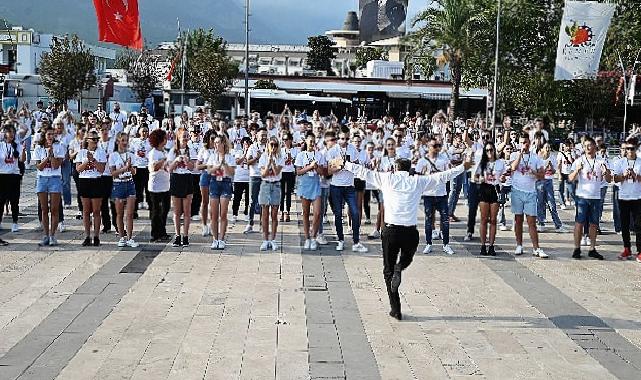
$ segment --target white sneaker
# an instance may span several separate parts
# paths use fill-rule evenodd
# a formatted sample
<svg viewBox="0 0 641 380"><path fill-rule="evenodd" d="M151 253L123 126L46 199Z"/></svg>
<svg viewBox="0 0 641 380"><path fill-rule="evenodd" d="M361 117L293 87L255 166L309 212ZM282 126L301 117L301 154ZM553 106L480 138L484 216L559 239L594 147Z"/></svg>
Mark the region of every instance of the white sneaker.
<svg viewBox="0 0 641 380"><path fill-rule="evenodd" d="M119 247L125 247L127 241L125 237L121 237L118 242L117 245Z"/></svg>
<svg viewBox="0 0 641 380"><path fill-rule="evenodd" d="M563 203L560 207L561 210L566 210L569 208L564 204Z"/></svg>
<svg viewBox="0 0 641 380"><path fill-rule="evenodd" d="M326 239L323 234L318 234L315 241L319 244L317 245L327 245L328 243Z"/></svg>
<svg viewBox="0 0 641 380"><path fill-rule="evenodd" d="M219 240L218 243L218 249L220 250L224 250L226 247L226 242L223 240Z"/></svg>
<svg viewBox="0 0 641 380"><path fill-rule="evenodd" d="M537 232L545 232L545 226L543 225L537 225Z"/></svg>
<svg viewBox="0 0 641 380"><path fill-rule="evenodd" d="M380 236L380 231L376 230L375 230L367 236L369 237L367 238L372 239L379 239L381 235Z"/></svg>
<svg viewBox="0 0 641 380"><path fill-rule="evenodd" d="M139 242L138 244L133 238L131 239L129 239L126 243L127 246L133 248L137 248L139 246Z"/></svg>
<svg viewBox="0 0 641 380"><path fill-rule="evenodd" d="M544 252L541 248L539 248L533 251L533 256L541 258L549 258L549 255Z"/></svg>
<svg viewBox="0 0 641 380"><path fill-rule="evenodd" d="M445 245L443 247L444 254L445 253L449 255L454 255L455 253L449 244Z"/></svg>
<svg viewBox="0 0 641 380"><path fill-rule="evenodd" d="M352 247L352 251L355 252L364 253L368 252L368 248L363 245L361 242L354 244Z"/></svg>
<svg viewBox="0 0 641 380"><path fill-rule="evenodd" d="M310 248L310 250L315 251L318 249L318 243L316 239L311 239Z"/></svg>
<svg viewBox="0 0 641 380"><path fill-rule="evenodd" d="M471 241L472 238L472 234L471 233L467 233L464 238L465 243L466 242Z"/></svg>
<svg viewBox="0 0 641 380"><path fill-rule="evenodd" d="M19 225L17 223L13 223L12 225L11 232L15 232L14 233L19 231Z"/></svg>
<svg viewBox="0 0 641 380"><path fill-rule="evenodd" d="M231 220L232 224L236 224L238 220L238 217L234 215L235 216L232 216Z"/></svg>
<svg viewBox="0 0 641 380"><path fill-rule="evenodd" d="M276 241L274 240L272 240L271 243L271 247L272 251L276 251L280 248L279 247Z"/></svg>
<svg viewBox="0 0 641 380"><path fill-rule="evenodd" d="M247 224L243 232L245 234L251 233L253 231L253 227L249 224Z"/></svg>
<svg viewBox="0 0 641 380"><path fill-rule="evenodd" d="M432 253L432 246L431 244L427 244L423 251L423 254L428 254Z"/></svg>
<svg viewBox="0 0 641 380"><path fill-rule="evenodd" d="M193 215L191 218L192 221L200 221L201 219L202 218L198 215Z"/></svg>
<svg viewBox="0 0 641 380"><path fill-rule="evenodd" d="M66 228L64 222L60 222L58 225L58 232L62 233L66 231Z"/></svg>
<svg viewBox="0 0 641 380"><path fill-rule="evenodd" d="M580 244L582 246L588 246L589 244L587 242L587 236L582 236Z"/></svg>
<svg viewBox="0 0 641 380"><path fill-rule="evenodd" d="M588 237L590 236L586 237L586 246L590 246L591 248L592 244L590 237Z"/></svg>
<svg viewBox="0 0 641 380"><path fill-rule="evenodd" d="M219 241L217 240L213 240L211 245L210 248L211 250L215 250L219 249Z"/></svg>
<svg viewBox="0 0 641 380"><path fill-rule="evenodd" d="M325 216L324 215L322 223L325 224L329 224L329 221L327 217Z"/></svg>
<svg viewBox="0 0 641 380"><path fill-rule="evenodd" d="M440 231L438 230L433 230L432 233L432 240L439 240L441 236L440 235Z"/></svg>
<svg viewBox="0 0 641 380"><path fill-rule="evenodd" d="M365 222L366 225L370 225L371 224L371 220L370 219L366 219Z"/></svg>
<svg viewBox="0 0 641 380"><path fill-rule="evenodd" d="M142 209L149 209L149 206L147 202L142 202L141 207L142 205Z"/></svg>
<svg viewBox="0 0 641 380"><path fill-rule="evenodd" d="M210 236L211 234L210 226L208 225L203 225L201 226L202 230L201 234L203 237Z"/></svg>
<svg viewBox="0 0 641 380"><path fill-rule="evenodd" d="M514 254L517 256L522 255L524 252L523 247L521 245L517 245Z"/></svg>
<svg viewBox="0 0 641 380"><path fill-rule="evenodd" d="M343 251L344 249L344 241L338 241L338 243L336 247L336 251Z"/></svg>
<svg viewBox="0 0 641 380"><path fill-rule="evenodd" d="M571 232L564 226L562 225L558 228L556 228L556 232L559 233L566 233Z"/></svg>
<svg viewBox="0 0 641 380"><path fill-rule="evenodd" d="M311 246L311 239L306 239L303 247L304 250L309 250Z"/></svg>
<svg viewBox="0 0 641 380"><path fill-rule="evenodd" d="M504 224L502 224L499 226L499 230L502 231L508 231L508 227Z"/></svg>
<svg viewBox="0 0 641 380"><path fill-rule="evenodd" d="M260 251L267 251L270 247L270 242L266 240L264 241L263 241L260 247Z"/></svg>

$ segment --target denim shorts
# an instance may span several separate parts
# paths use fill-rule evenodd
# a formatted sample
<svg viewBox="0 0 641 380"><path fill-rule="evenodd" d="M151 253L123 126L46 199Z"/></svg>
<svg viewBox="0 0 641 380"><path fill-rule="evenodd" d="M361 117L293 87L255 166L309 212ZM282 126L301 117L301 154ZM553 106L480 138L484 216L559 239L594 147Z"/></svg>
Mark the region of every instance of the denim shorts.
<svg viewBox="0 0 641 380"><path fill-rule="evenodd" d="M38 176L36 182L36 193L62 193L62 180L61 176Z"/></svg>
<svg viewBox="0 0 641 380"><path fill-rule="evenodd" d="M211 175L205 171L200 174L199 185L201 187L210 187L211 181Z"/></svg>
<svg viewBox="0 0 641 380"><path fill-rule="evenodd" d="M217 199L222 198L231 199L233 191L232 186L232 182L231 178L225 178L221 181L217 181L215 178L210 181L209 189L209 193L210 199Z"/></svg>
<svg viewBox="0 0 641 380"><path fill-rule="evenodd" d="M280 204L281 192L281 185L280 181L272 182L262 181L259 192L258 198L258 202L261 206L265 206L269 205L276 206Z"/></svg>
<svg viewBox="0 0 641 380"><path fill-rule="evenodd" d="M513 214L516 215L537 216L537 195L534 191L533 193L528 193L512 188L511 197L511 209Z"/></svg>
<svg viewBox="0 0 641 380"><path fill-rule="evenodd" d="M581 224L588 223L594 225L599 225L599 212L601 204L601 199L588 199L577 197L576 210L575 222Z"/></svg>
<svg viewBox="0 0 641 380"><path fill-rule="evenodd" d="M114 182L112 188L112 192L111 196L113 200L124 200L130 197L135 197L136 195L135 185L134 181L130 180L125 182Z"/></svg>

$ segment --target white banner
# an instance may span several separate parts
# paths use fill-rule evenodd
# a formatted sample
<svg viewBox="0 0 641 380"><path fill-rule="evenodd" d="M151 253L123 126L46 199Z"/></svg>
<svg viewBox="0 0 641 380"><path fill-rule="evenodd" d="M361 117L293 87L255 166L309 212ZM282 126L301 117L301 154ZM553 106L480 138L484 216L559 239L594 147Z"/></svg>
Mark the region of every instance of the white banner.
<svg viewBox="0 0 641 380"><path fill-rule="evenodd" d="M616 7L615 3L606 3L575 1L566 1L564 13L561 24L557 53L555 73L555 80L591 79L596 77L599 66L604 43L607 36L607 32Z"/></svg>

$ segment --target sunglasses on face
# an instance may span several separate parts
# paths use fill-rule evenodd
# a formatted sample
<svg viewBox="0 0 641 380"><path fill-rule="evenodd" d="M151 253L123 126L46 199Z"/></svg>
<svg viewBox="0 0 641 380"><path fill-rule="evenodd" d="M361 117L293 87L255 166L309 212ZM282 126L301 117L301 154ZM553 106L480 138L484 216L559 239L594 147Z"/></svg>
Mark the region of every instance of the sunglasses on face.
<svg viewBox="0 0 641 380"><path fill-rule="evenodd" d="M339 138L340 141L347 141L347 138Z"/></svg>
<svg viewBox="0 0 641 380"><path fill-rule="evenodd" d="M493 148L490 148L486 149L486 152L494 152L494 149Z"/></svg>
<svg viewBox="0 0 641 380"><path fill-rule="evenodd" d="M99 140L98 138L87 138L88 142L89 141L95 142Z"/></svg>
<svg viewBox="0 0 641 380"><path fill-rule="evenodd" d="M435 148L439 148L443 146L440 144L432 144L428 146Z"/></svg>
<svg viewBox="0 0 641 380"><path fill-rule="evenodd" d="M634 151L637 149L634 147L626 147L625 149L628 151Z"/></svg>

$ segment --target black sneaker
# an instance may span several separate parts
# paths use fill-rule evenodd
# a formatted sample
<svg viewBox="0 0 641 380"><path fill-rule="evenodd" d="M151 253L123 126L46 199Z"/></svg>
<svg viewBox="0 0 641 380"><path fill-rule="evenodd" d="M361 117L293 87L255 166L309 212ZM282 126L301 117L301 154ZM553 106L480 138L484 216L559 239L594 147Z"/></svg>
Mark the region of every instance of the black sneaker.
<svg viewBox="0 0 641 380"><path fill-rule="evenodd" d="M90 237L86 237L83 242L82 245L84 247L91 246L92 244L91 239Z"/></svg>
<svg viewBox="0 0 641 380"><path fill-rule="evenodd" d="M93 246L99 246L101 245L100 240L98 236L95 236L93 240Z"/></svg>
<svg viewBox="0 0 641 380"><path fill-rule="evenodd" d="M389 314L392 317L400 321L401 319L402 321L402 314L400 312L394 311L390 311Z"/></svg>
<svg viewBox="0 0 641 380"><path fill-rule="evenodd" d="M0 246L5 246L9 245L9 243L0 238Z"/></svg>
<svg viewBox="0 0 641 380"><path fill-rule="evenodd" d="M590 250L588 254L589 257L594 258L598 260L604 260L604 257L595 250L597 249L592 249L594 250Z"/></svg>
<svg viewBox="0 0 641 380"><path fill-rule="evenodd" d="M181 237L180 235L176 235L174 241L172 245L174 247L180 247L182 245L181 242Z"/></svg>
<svg viewBox="0 0 641 380"><path fill-rule="evenodd" d="M496 256L495 247L492 245L490 245L488 251L488 256Z"/></svg>
<svg viewBox="0 0 641 380"><path fill-rule="evenodd" d="M391 288L392 292L397 293L401 283L401 269L398 263L395 267L391 281Z"/></svg>
<svg viewBox="0 0 641 380"><path fill-rule="evenodd" d="M184 236L182 239L182 246L185 247L189 247L189 241L188 236Z"/></svg>
<svg viewBox="0 0 641 380"><path fill-rule="evenodd" d="M575 248L573 252L572 257L574 259L581 259L581 249L579 248Z"/></svg>
<svg viewBox="0 0 641 380"><path fill-rule="evenodd" d="M488 255L486 246L484 245L481 246L480 255L482 256L486 256Z"/></svg>

